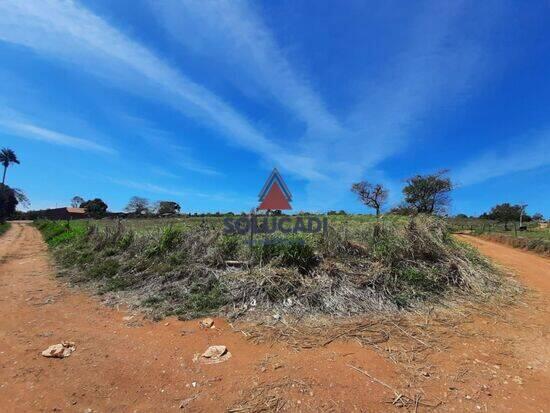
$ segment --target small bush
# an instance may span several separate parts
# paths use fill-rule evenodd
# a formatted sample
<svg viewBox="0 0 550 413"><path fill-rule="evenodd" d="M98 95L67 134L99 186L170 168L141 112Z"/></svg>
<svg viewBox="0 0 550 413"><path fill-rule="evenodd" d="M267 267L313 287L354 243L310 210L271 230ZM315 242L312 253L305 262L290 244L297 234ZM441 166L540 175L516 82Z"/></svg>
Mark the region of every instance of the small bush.
<svg viewBox="0 0 550 413"><path fill-rule="evenodd" d="M0 236L2 235L9 230L10 226L11 226L9 222L3 222L5 223L0 223Z"/></svg>
<svg viewBox="0 0 550 413"><path fill-rule="evenodd" d="M212 279L206 283L195 283L190 289L189 293L184 296L183 300L184 302L182 310L177 315L183 318L189 318L198 317L209 314L218 309L227 303L226 291L222 286L220 282Z"/></svg>
<svg viewBox="0 0 550 413"><path fill-rule="evenodd" d="M217 246L224 260L233 260L238 259L241 248L243 243L243 239L237 235L223 235L218 239Z"/></svg>
<svg viewBox="0 0 550 413"><path fill-rule="evenodd" d="M273 239L266 243L252 246L252 250L254 262L261 265L272 263L276 265L283 266L295 267L299 269L303 272L308 272L317 265L319 261L312 246L305 240L299 237L290 237L282 240Z"/></svg>
<svg viewBox="0 0 550 413"><path fill-rule="evenodd" d="M179 240L181 235L181 231L172 227L167 227L162 231L161 235L155 243L151 245L146 254L151 257L159 255L171 250L177 244Z"/></svg>

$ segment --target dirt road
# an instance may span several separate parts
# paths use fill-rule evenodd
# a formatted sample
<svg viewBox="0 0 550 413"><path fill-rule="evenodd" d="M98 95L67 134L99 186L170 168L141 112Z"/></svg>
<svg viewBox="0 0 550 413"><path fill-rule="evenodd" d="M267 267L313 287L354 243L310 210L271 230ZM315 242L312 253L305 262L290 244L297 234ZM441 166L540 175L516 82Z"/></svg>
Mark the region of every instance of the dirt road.
<svg viewBox="0 0 550 413"><path fill-rule="evenodd" d="M26 224L15 224L0 240L0 410L6 412L50 411L87 412L127 411L132 412L167 411L222 412L239 405L244 413L247 400L261 400L264 405L277 406L287 411L351 411L374 412L396 410L391 401L395 396L389 386L417 394L409 410L428 411L433 404L439 411L497 411L540 412L549 410L550 402L550 315L547 309L550 295L550 260L487 242L474 240L483 252L516 271L521 281L538 291L538 295L495 316L490 314L477 315L460 325L450 328L446 339L424 358L416 361L410 374L417 376L414 387L407 388L402 365L391 360L392 348L365 348L354 342L335 342L318 349L293 351L283 344L253 345L221 319L215 319L216 329L201 330L196 321L183 322L170 318L154 324L122 309L107 308L96 298L69 288L57 279L45 245L36 229ZM214 344L225 344L234 356L223 364L204 365L193 362L193 356ZM76 351L67 359L42 358L40 351L63 340L76 341ZM371 375L372 379L348 366L358 366Z"/></svg>

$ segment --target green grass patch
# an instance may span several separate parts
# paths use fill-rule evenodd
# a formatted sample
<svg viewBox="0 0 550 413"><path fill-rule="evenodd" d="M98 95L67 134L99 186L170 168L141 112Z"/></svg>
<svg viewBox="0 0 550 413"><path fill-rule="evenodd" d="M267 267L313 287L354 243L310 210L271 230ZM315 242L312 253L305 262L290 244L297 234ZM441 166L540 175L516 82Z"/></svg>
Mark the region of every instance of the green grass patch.
<svg viewBox="0 0 550 413"><path fill-rule="evenodd" d="M8 222L3 222L5 223L0 223L0 236L7 232L11 226L12 225Z"/></svg>
<svg viewBox="0 0 550 413"><path fill-rule="evenodd" d="M87 234L88 229L86 223L81 221L72 222L68 221L54 221L44 220L35 222L36 227L41 231L44 239L50 247L55 247L61 244L69 243L82 238Z"/></svg>

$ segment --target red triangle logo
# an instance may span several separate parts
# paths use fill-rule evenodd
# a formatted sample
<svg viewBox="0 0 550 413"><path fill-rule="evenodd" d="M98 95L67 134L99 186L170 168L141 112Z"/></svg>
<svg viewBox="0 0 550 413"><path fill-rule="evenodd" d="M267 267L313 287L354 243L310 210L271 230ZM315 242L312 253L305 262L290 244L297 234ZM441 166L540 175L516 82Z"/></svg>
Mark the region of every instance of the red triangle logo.
<svg viewBox="0 0 550 413"><path fill-rule="evenodd" d="M258 209L263 210L288 210L292 209L286 197L276 181L274 182L266 196L264 198L261 204Z"/></svg>

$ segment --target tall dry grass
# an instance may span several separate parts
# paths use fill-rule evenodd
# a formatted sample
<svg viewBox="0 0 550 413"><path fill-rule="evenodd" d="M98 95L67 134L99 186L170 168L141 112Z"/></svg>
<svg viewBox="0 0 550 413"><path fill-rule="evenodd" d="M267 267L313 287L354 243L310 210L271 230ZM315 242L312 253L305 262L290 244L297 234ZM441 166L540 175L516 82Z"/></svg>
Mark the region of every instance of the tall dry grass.
<svg viewBox="0 0 550 413"><path fill-rule="evenodd" d="M307 314L348 315L384 310L395 311L444 300L451 294L485 299L503 287L505 282L501 274L472 248L451 238L444 221L438 218L419 216L404 222L358 223L350 228L336 225L326 234L285 236L282 242L251 247L245 244L247 237L223 234L220 230L207 225L183 229L169 226L140 234L120 223L100 227L82 222L69 224L44 221L37 224L70 281L91 287L112 300L121 301L146 309L154 316L175 315L186 318L215 313L222 313L236 316L267 311L301 316Z"/></svg>

